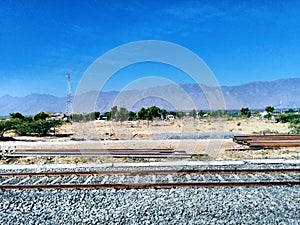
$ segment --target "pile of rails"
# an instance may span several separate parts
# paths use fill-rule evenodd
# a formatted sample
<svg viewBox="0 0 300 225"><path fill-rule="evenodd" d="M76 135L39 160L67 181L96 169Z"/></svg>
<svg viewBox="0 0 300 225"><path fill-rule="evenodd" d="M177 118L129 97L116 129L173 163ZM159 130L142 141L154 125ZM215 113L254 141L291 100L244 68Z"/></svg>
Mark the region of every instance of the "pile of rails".
<svg viewBox="0 0 300 225"><path fill-rule="evenodd" d="M300 148L300 135L291 135L285 134L287 135L253 135L235 136L233 137L233 141L239 144L245 145L249 146L250 149L268 149L289 148Z"/></svg>
<svg viewBox="0 0 300 225"><path fill-rule="evenodd" d="M195 156L208 156L204 154L189 154L185 151L170 149L53 149L49 150L45 149L41 150L23 149L19 149L5 155L5 157L31 157L29 156L38 157L44 157L67 156L74 156L81 157L79 156L94 157L106 157L123 158L127 157L142 158L191 158Z"/></svg>

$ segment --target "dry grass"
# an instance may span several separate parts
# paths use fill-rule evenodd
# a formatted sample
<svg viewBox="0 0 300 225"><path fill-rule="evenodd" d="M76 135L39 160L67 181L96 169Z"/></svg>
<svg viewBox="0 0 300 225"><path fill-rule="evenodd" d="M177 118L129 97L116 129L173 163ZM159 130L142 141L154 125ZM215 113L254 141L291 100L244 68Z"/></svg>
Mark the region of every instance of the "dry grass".
<svg viewBox="0 0 300 225"><path fill-rule="evenodd" d="M300 159L300 149L264 149L262 150L253 150L233 151L228 151L224 150L220 153L216 159L219 160L228 160L247 159L258 159L262 158L267 159L275 158L294 159Z"/></svg>

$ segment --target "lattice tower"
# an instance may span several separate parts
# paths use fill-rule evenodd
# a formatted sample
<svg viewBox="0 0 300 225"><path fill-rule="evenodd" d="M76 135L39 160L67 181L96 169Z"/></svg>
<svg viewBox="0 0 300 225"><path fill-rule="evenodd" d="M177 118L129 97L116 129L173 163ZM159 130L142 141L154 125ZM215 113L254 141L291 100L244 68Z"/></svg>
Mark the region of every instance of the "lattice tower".
<svg viewBox="0 0 300 225"><path fill-rule="evenodd" d="M73 109L72 94L71 89L70 78L70 74L68 71L67 76L67 90L66 105L65 114L68 116L73 113Z"/></svg>

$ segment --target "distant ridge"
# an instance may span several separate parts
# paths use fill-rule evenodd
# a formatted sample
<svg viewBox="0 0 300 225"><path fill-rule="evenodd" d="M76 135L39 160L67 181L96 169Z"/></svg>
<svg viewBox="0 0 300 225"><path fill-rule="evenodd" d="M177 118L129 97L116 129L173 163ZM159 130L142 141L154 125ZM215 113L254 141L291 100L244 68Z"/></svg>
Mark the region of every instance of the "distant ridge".
<svg viewBox="0 0 300 225"><path fill-rule="evenodd" d="M248 107L252 109L261 109L268 105L272 105L276 108L282 107L287 108L300 108L300 78L289 78L272 81L260 81L248 83L242 85L230 86L221 86L227 109L239 109L243 107ZM159 93L167 99L174 95L174 90L180 88L185 91L198 110L203 109L209 109L208 103L205 97L205 93L214 91L214 87L207 87L201 84L201 90L197 84L183 84L178 86L170 85L155 87L142 90L130 90L120 93L115 91L109 92L101 92L97 101L95 110L100 112L109 111L112 106L116 105L127 108L134 111L138 110L142 107L148 107L153 105L170 110L174 110L174 108L165 98L155 97ZM0 97L0 116L8 115L12 112L19 112L25 115L32 115L38 112L43 111L64 112L66 101L65 97L58 97L47 94L33 94L23 97L14 97L7 95ZM189 110L194 107L187 100L185 94L177 94L175 97L178 104L176 109L181 110ZM96 91L83 94L77 97L82 99L87 102L91 95L99 95ZM141 96L138 102L134 99L138 96Z"/></svg>

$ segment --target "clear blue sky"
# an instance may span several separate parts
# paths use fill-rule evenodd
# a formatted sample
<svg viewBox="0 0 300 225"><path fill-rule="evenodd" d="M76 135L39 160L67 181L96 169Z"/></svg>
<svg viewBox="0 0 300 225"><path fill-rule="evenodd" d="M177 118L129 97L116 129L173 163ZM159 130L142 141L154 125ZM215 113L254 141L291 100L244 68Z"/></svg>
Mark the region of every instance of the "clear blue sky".
<svg viewBox="0 0 300 225"><path fill-rule="evenodd" d="M66 89L66 79L65 75L68 70L71 74L73 91L86 69L92 62L107 51L118 46L129 42L143 40L161 40L173 42L183 46L198 54L208 65L214 73L220 85L235 85L258 80L273 80L290 77L300 77L300 1L192 1L175 0L165 1L154 0L150 1L99 1L89 0L85 1L51 0L0 0L0 96L7 94L14 96L22 96L32 93L46 93L65 97ZM130 73L134 79L144 75L153 75L161 73L171 74L178 78L177 82L186 84L190 80L180 77L179 71L169 70L159 66L153 70L153 66L147 65L125 70L122 73ZM130 80L116 78L106 85L105 90L119 90Z"/></svg>

